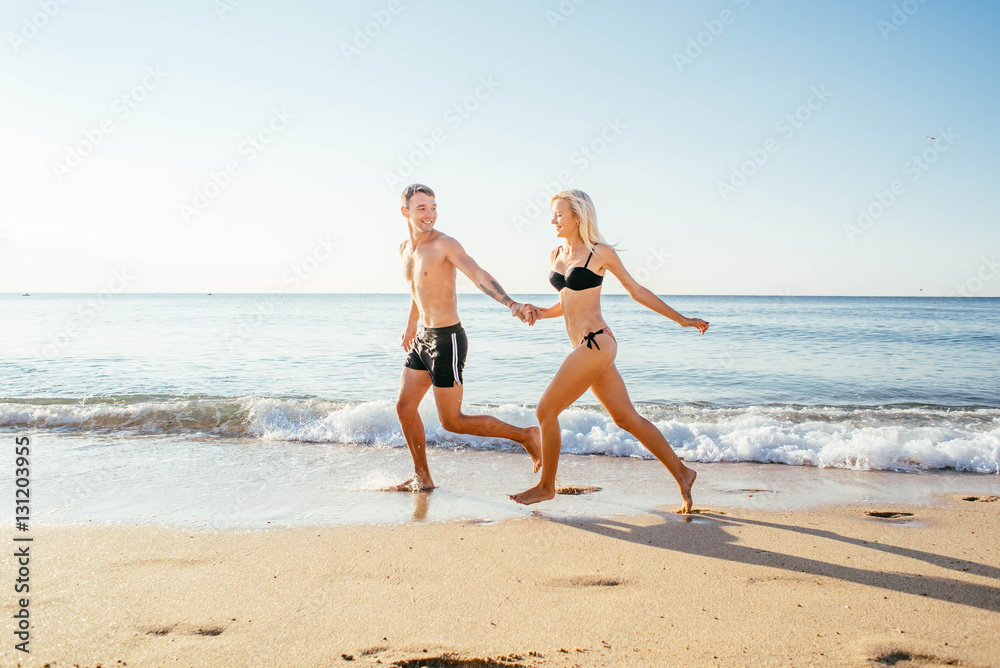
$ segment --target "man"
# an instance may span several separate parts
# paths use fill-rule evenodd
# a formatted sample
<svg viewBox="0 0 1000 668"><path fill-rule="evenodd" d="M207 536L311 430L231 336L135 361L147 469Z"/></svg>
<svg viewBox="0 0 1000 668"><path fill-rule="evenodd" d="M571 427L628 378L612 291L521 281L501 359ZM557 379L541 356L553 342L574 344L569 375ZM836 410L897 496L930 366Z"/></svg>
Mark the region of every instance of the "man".
<svg viewBox="0 0 1000 668"><path fill-rule="evenodd" d="M408 222L409 238L399 246L405 275L410 286L412 299L407 326L402 338L402 347L410 352L404 364L396 410L414 464L415 476L400 484L390 487L389 491L427 490L435 487L426 459L424 426L418 412L419 403L432 385L441 426L450 432L509 439L520 443L532 458L534 472L540 468L540 436L538 427L519 428L487 415L465 415L461 409L463 393L462 375L467 348L467 339L457 313L456 269L462 272L483 292L509 308L512 315L532 325L538 313L534 306L518 303L511 299L495 279L472 259L457 241L434 228L437 216L434 192L426 185L414 184L403 190L401 212ZM418 320L422 327L418 334Z"/></svg>

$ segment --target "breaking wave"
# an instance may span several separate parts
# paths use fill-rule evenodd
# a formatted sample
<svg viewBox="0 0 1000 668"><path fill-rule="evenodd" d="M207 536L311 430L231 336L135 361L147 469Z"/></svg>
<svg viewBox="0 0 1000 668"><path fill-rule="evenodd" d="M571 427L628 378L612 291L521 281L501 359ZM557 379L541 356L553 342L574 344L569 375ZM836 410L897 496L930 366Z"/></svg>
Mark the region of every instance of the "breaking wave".
<svg viewBox="0 0 1000 668"><path fill-rule="evenodd" d="M658 427L679 455L689 462L755 462L871 470L915 471L945 469L982 473L1000 473L1000 408L913 405L840 407L779 405L726 407L687 404L683 405L640 405L638 410ZM7 399L0 402L0 431L93 434L208 436L294 442L354 444L364 446L405 447L392 401L347 402L313 398L223 397L151 395L130 395L83 399ZM600 407L574 406L561 415L563 453L652 458L632 435L620 429ZM455 434L442 429L437 419L432 400L426 400L420 410L431 446L506 450L515 447L510 441ZM465 405L466 412L486 413L519 426L536 424L533 405Z"/></svg>

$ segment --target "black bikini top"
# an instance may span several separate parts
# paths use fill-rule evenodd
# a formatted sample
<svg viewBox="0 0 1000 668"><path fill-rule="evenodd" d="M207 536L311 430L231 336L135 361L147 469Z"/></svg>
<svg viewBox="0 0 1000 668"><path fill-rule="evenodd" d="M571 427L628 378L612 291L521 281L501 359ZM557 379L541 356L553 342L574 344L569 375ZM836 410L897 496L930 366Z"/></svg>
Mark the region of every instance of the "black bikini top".
<svg viewBox="0 0 1000 668"><path fill-rule="evenodd" d="M578 266L571 269L566 276L560 273L554 271L550 272L549 281L556 290L560 291L564 288L568 288L575 291L580 291L600 286L603 281L603 275L599 275L587 268L589 261L593 254L592 250L583 267Z"/></svg>

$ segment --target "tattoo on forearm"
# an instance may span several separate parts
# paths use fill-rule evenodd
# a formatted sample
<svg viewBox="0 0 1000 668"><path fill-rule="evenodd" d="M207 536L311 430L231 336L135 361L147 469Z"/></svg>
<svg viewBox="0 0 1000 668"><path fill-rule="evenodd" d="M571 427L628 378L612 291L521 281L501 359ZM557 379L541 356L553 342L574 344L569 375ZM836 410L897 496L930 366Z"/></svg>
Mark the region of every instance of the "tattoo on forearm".
<svg viewBox="0 0 1000 668"><path fill-rule="evenodd" d="M493 289L492 289L481 283L479 286L482 291L487 295L506 306L509 306L515 302L507 294L495 279L491 281Z"/></svg>

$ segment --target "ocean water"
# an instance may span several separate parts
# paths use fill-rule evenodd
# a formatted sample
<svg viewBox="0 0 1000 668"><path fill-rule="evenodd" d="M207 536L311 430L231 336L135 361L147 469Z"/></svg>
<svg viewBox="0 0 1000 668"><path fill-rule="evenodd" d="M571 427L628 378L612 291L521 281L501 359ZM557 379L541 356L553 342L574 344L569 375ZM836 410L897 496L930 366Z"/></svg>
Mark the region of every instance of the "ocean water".
<svg viewBox="0 0 1000 668"><path fill-rule="evenodd" d="M55 495L72 495L72 487L58 482L86 479L89 470L115 468L124 480L140 463L195 467L210 484L225 482L215 458L265 457L256 464L326 448L351 459L351 489L366 489L409 472L408 458L393 406L405 353L399 344L409 305L408 295L41 295L0 295L0 432L31 435L48 454L43 469ZM750 462L864 471L998 474L1000 465L1000 299L667 296L664 300L679 311L712 322L707 335L679 327L623 296L604 295L604 315L620 343L617 363L636 407L658 426L681 457L690 462ZM534 405L571 347L561 320L544 320L529 328L484 295L462 294L459 310L470 341L465 377L465 412L484 412L523 426L535 423ZM588 467L617 458L651 458L631 435L617 428L589 392L562 415L563 451L569 455L608 455ZM431 449L457 463L473 452L514 455L513 443L454 434L440 428L430 394L421 408ZM554 294L515 296L547 306L556 301Z"/></svg>
<svg viewBox="0 0 1000 668"><path fill-rule="evenodd" d="M618 365L634 402L685 458L695 461L748 461L898 470L946 468L996 474L1000 449L1000 299L971 299L758 297L666 297L678 311L711 321L707 335L680 327L623 296L604 296L604 315L619 341ZM406 295L118 295L101 304L94 296L66 295L1 296L0 429L86 434L175 434L252 438L270 441L403 446L393 406L405 353L399 343L409 304ZM534 405L570 348L561 319L544 320L529 328L484 295L460 295L460 313L471 343L464 376L467 410L482 410L522 425L534 422ZM563 417L564 449L570 453L645 456L644 448L613 424L588 391ZM458 443L484 448L507 446L445 432L437 425L430 393L423 407L430 440L444 447ZM556 301L552 295L530 295L541 305Z"/></svg>

